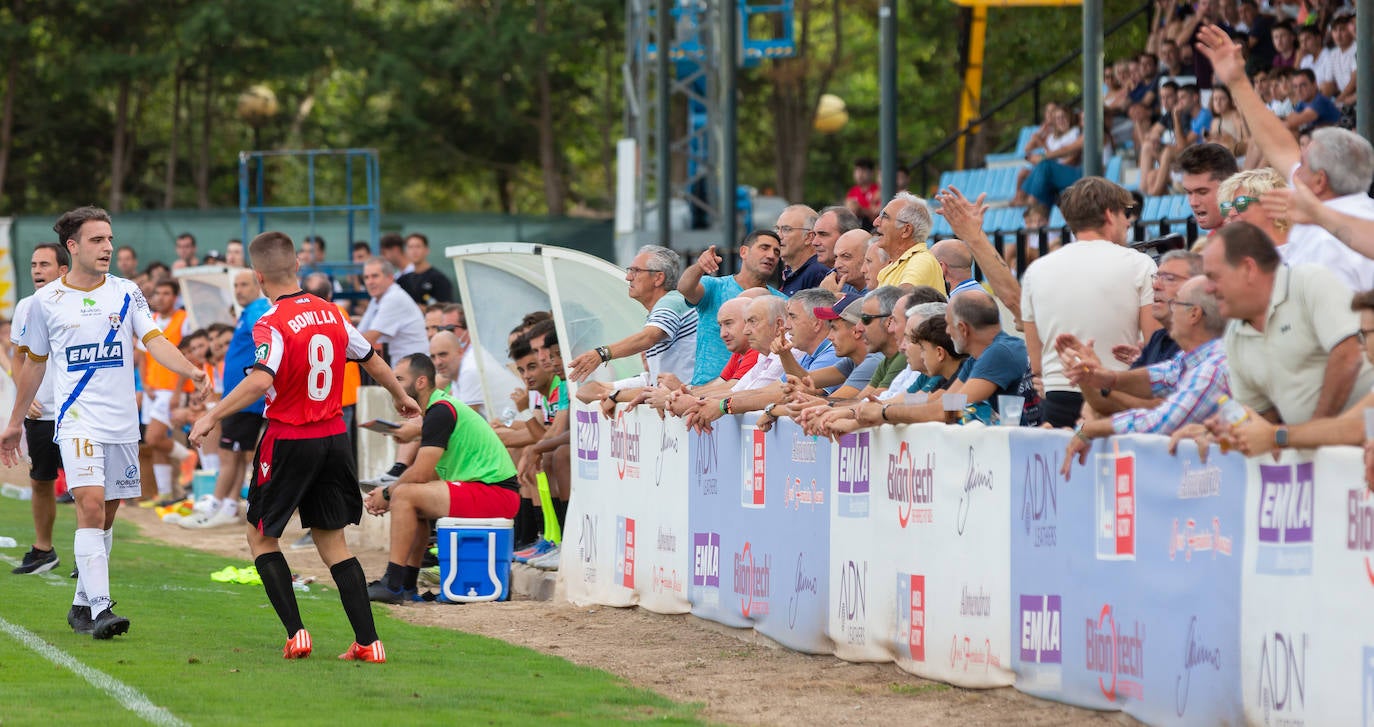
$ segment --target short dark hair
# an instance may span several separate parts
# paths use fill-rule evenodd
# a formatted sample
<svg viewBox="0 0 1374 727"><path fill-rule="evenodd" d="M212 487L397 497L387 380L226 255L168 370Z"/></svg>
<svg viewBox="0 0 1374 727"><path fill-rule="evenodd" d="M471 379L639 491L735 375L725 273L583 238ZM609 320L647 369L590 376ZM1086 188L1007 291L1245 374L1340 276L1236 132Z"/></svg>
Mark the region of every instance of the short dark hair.
<svg viewBox="0 0 1374 727"><path fill-rule="evenodd" d="M1273 240L1262 230L1253 224L1237 220L1224 225L1215 231L1224 250L1227 263L1233 267L1239 266L1245 258L1252 258L1261 271L1268 273L1274 271L1280 263L1281 259Z"/></svg>
<svg viewBox="0 0 1374 727"><path fill-rule="evenodd" d="M124 251L128 251L133 255L135 260L137 260L137 252L132 246L125 244L126 245L121 245L116 248L116 253Z"/></svg>
<svg viewBox="0 0 1374 727"><path fill-rule="evenodd" d="M56 222L53 227L54 232L58 235L58 244L65 247L67 240L75 240L82 225L89 221L102 221L112 225L112 220L108 212L101 208L90 206L83 206L64 213Z"/></svg>
<svg viewBox="0 0 1374 727"><path fill-rule="evenodd" d="M183 231L183 232L176 235L175 239L178 240L182 239L186 239L190 240L194 248L197 243L195 236L191 233L187 231Z"/></svg>
<svg viewBox="0 0 1374 727"><path fill-rule="evenodd" d="M945 349L950 356L956 359L961 359L967 356L956 351L953 341L947 329L947 321L945 317L937 315L926 319L913 330L910 338L914 343L927 342L936 347Z"/></svg>
<svg viewBox="0 0 1374 727"><path fill-rule="evenodd" d="M421 241L426 248L431 247L428 238L425 234L418 232L411 232L406 235L404 239L408 240L414 238L421 240Z"/></svg>
<svg viewBox="0 0 1374 727"><path fill-rule="evenodd" d="M1317 36L1321 38L1323 34L1322 30L1312 25L1303 25L1298 27L1297 34L1300 36L1305 34L1309 34Z"/></svg>
<svg viewBox="0 0 1374 727"><path fill-rule="evenodd" d="M64 245L60 245L55 243L42 243L34 246L34 250L45 249L52 251L55 255L58 266L70 268L71 264L70 254Z"/></svg>
<svg viewBox="0 0 1374 727"><path fill-rule="evenodd" d="M360 249L367 251L370 255L372 251L371 246L367 241L356 241L351 245L351 250L355 252Z"/></svg>
<svg viewBox="0 0 1374 727"><path fill-rule="evenodd" d="M226 333L234 333L235 327L226 323L217 321L209 325L204 329L207 335L216 335Z"/></svg>
<svg viewBox="0 0 1374 727"><path fill-rule="evenodd" d="M1314 71L1310 68L1298 68L1292 69L1291 74L1293 76L1301 75L1308 79L1309 82L1316 83L1316 77Z"/></svg>
<svg viewBox="0 0 1374 727"><path fill-rule="evenodd" d="M1180 88L1177 82L1171 79L1165 81L1160 84L1160 89L1166 88L1170 88L1177 92Z"/></svg>
<svg viewBox="0 0 1374 727"><path fill-rule="evenodd" d="M413 377L417 378L422 377L427 378L431 386L434 385L436 370L432 361L426 353L416 352L403 357L400 361L406 363Z"/></svg>
<svg viewBox="0 0 1374 727"><path fill-rule="evenodd" d="M173 277L165 277L156 281L154 285L154 289L162 287L167 287L171 289L175 295L180 295L180 287L178 282Z"/></svg>
<svg viewBox="0 0 1374 727"><path fill-rule="evenodd" d="M875 170L876 166L874 159L867 157L860 157L854 160L853 166L857 168L862 168L871 171Z"/></svg>
<svg viewBox="0 0 1374 727"><path fill-rule="evenodd" d="M384 250L404 247L404 239L399 233L391 232L383 235L380 239L380 250Z"/></svg>
<svg viewBox="0 0 1374 727"><path fill-rule="evenodd" d="M1188 83L1180 86L1179 91L1190 92L1196 95L1200 95L1200 91L1198 85L1195 83Z"/></svg>
<svg viewBox="0 0 1374 727"><path fill-rule="evenodd" d="M551 318L539 322L530 327L526 334L526 338L533 345L534 341L539 341L545 347L551 345L548 341L548 336L553 336L556 344L556 328L553 320Z"/></svg>
<svg viewBox="0 0 1374 727"><path fill-rule="evenodd" d="M170 274L170 270L169 266L162 262L156 260L149 263L145 271L151 278L155 269L160 269L164 272L161 277L165 277Z"/></svg>
<svg viewBox="0 0 1374 727"><path fill-rule="evenodd" d="M1237 161L1233 153L1223 145L1211 142L1186 147L1175 160L1175 168L1183 174L1209 174L1214 181L1222 181L1239 172Z"/></svg>
<svg viewBox="0 0 1374 727"><path fill-rule="evenodd" d="M1059 205L1067 226L1076 233L1082 231L1100 229L1106 222L1108 212L1117 211L1121 212L1132 203L1132 198L1123 187L1102 177L1083 177L1062 192Z"/></svg>
<svg viewBox="0 0 1374 727"><path fill-rule="evenodd" d="M533 354L534 352L532 347L527 339L523 337L517 337L510 345L508 351L508 356L511 361L517 361L520 359Z"/></svg>
<svg viewBox="0 0 1374 727"><path fill-rule="evenodd" d="M1374 290L1370 290L1357 293L1353 297L1351 303L1351 310L1357 312L1367 310L1374 311Z"/></svg>
<svg viewBox="0 0 1374 727"><path fill-rule="evenodd" d="M769 237L779 244L782 244L779 235L771 230L763 229L756 229L745 236L741 242L739 247L751 247L760 237Z"/></svg>
<svg viewBox="0 0 1374 727"><path fill-rule="evenodd" d="M322 252L326 250L326 244L324 239L322 236L315 234L307 235L302 238L303 243L305 242L309 242L313 244Z"/></svg>
<svg viewBox="0 0 1374 727"><path fill-rule="evenodd" d="M552 321L553 317L550 311L542 310L538 310L527 314L523 317L518 328L527 331L537 324L544 321Z"/></svg>

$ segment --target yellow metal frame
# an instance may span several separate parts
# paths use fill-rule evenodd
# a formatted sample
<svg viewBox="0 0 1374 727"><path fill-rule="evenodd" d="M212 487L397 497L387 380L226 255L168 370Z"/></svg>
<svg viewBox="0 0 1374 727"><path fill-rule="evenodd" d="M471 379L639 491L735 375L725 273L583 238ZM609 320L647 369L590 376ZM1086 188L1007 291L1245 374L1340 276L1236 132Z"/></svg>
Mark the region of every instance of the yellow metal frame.
<svg viewBox="0 0 1374 727"><path fill-rule="evenodd" d="M981 99L988 8L1043 7L1064 7L1081 5L1081 0L951 0L955 5L973 8L973 19L969 30L968 63L960 96L960 107L958 128L962 129L980 115ZM964 169L967 135L961 135L957 142L956 169ZM970 132L977 133L978 129L974 128Z"/></svg>

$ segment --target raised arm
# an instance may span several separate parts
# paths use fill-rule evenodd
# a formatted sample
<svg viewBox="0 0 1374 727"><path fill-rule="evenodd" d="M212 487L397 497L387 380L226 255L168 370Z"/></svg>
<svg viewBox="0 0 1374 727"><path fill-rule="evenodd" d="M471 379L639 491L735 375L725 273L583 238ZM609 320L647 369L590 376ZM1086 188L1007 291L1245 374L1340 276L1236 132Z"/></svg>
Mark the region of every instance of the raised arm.
<svg viewBox="0 0 1374 727"><path fill-rule="evenodd" d="M1204 54L1212 63L1216 80L1225 85L1230 92L1235 105L1247 124L1253 138L1270 164L1285 177L1300 160L1301 152L1296 139L1285 124L1267 106L1259 96L1246 74L1241 46L1230 39L1226 32L1213 24L1200 29L1196 50Z"/></svg>

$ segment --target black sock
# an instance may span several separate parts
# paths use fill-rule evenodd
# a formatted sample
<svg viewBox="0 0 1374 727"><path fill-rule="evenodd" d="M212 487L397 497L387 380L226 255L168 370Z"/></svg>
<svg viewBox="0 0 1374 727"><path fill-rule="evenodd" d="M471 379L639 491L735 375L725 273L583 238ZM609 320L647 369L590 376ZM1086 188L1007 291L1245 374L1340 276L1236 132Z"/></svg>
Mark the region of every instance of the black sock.
<svg viewBox="0 0 1374 727"><path fill-rule="evenodd" d="M410 591L418 591L418 575L421 568L417 567L405 566L403 573L403 589Z"/></svg>
<svg viewBox="0 0 1374 727"><path fill-rule="evenodd" d="M386 587L394 591L398 591L402 589L404 580L404 566L389 562L387 565L385 574L383 578L383 582Z"/></svg>
<svg viewBox="0 0 1374 727"><path fill-rule="evenodd" d="M560 531L564 526L568 504L567 500L558 499L554 498L552 501Z"/></svg>
<svg viewBox="0 0 1374 727"><path fill-rule="evenodd" d="M395 462L387 474L392 476L399 477L407 469L407 465L400 462Z"/></svg>
<svg viewBox="0 0 1374 727"><path fill-rule="evenodd" d="M255 560L255 566L261 579L270 602L286 630L288 639L303 627L293 587L289 566L283 554L278 551L261 554Z"/></svg>
<svg viewBox="0 0 1374 727"><path fill-rule="evenodd" d="M538 510L531 499L521 498L520 506L515 519L514 532L515 541L521 545L532 542L538 537L539 532L538 517Z"/></svg>
<svg viewBox="0 0 1374 727"><path fill-rule="evenodd" d="M361 646L370 645L378 639L368 594L364 571L355 557L335 564L329 569L339 592L340 599L347 617L355 633L355 641Z"/></svg>

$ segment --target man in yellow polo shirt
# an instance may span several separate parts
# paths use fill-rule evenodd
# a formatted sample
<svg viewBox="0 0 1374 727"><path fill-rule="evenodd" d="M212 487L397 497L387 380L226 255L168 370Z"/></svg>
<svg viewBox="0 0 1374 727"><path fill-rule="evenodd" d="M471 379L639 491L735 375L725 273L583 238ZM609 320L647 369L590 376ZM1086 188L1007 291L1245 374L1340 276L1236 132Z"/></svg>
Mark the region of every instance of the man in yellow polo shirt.
<svg viewBox="0 0 1374 727"><path fill-rule="evenodd" d="M907 192L898 192L875 219L874 233L881 237L880 245L891 261L878 273L878 284L899 286L909 293L917 286L926 285L940 291L946 290L942 270L938 262L928 250L925 241L929 236L932 225L931 213L925 200Z"/></svg>

